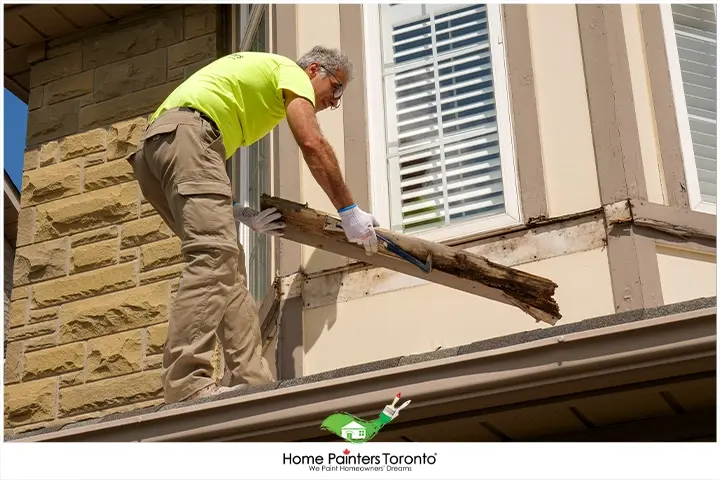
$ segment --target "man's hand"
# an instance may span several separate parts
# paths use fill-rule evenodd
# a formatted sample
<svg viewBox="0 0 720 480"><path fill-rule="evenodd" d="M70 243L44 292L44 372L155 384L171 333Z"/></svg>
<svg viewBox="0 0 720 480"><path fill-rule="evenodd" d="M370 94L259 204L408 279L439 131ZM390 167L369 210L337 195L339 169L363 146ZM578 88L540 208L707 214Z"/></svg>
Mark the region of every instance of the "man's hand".
<svg viewBox="0 0 720 480"><path fill-rule="evenodd" d="M372 214L367 213L362 210L355 204L338 211L341 219L341 225L344 230L349 241L362 245L365 249L368 256L372 255L378 251L378 242L374 227L379 226L379 223Z"/></svg>
<svg viewBox="0 0 720 480"><path fill-rule="evenodd" d="M234 217L237 222L247 225L254 231L272 236L283 236L286 224L282 222L274 222L281 217L276 208L267 209L260 212L237 204L233 206Z"/></svg>

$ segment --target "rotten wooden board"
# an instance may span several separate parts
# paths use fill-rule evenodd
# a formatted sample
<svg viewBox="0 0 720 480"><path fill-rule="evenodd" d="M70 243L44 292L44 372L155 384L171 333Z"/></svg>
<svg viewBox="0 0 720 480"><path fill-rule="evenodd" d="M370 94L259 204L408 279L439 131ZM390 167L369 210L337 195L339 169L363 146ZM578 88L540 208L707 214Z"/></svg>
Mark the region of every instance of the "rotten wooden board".
<svg viewBox="0 0 720 480"><path fill-rule="evenodd" d="M380 267L386 268L489 299L517 307L538 321L553 325L561 318L558 305L553 298L557 285L548 279L492 262L481 256L445 245L378 228L378 232L385 236L412 255L424 261L432 254L432 270L428 275L414 265L392 254L381 246L377 254L368 257L361 246L348 242L341 228L339 218L298 203L264 194L261 198L261 209L276 207L286 224L285 234L283 238ZM327 224L336 229L327 229Z"/></svg>
<svg viewBox="0 0 720 480"><path fill-rule="evenodd" d="M717 235L716 216L714 215L677 207L657 204L640 200L632 199L630 203L634 225L646 227L684 239L694 238L715 241Z"/></svg>

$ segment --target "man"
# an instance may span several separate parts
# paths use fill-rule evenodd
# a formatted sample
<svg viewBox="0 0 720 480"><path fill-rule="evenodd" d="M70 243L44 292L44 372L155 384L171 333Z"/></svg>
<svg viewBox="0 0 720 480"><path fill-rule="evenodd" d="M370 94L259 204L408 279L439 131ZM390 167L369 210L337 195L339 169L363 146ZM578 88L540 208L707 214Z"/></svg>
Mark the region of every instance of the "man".
<svg viewBox="0 0 720 480"><path fill-rule="evenodd" d="M136 151L129 159L144 196L180 239L185 262L176 297L171 307L161 375L167 404L219 393L231 388L272 382L273 378L262 356L259 322L255 305L245 286L244 256L237 232L238 221L271 235L281 235L284 226L274 209L258 212L233 206L230 180L226 172L226 162L239 147L245 147L262 138L285 117L312 174L338 211L348 239L364 246L368 255L377 252L377 240L373 226L379 226L374 217L358 208L343 178L333 151L319 129L315 113L329 108L337 108L347 84L352 79L352 64L340 51L317 46L295 62L282 56L267 53L239 52L220 58L197 72L174 90L150 118L150 123ZM216 332L223 348L231 387L219 387L211 379L213 369L211 364Z"/></svg>

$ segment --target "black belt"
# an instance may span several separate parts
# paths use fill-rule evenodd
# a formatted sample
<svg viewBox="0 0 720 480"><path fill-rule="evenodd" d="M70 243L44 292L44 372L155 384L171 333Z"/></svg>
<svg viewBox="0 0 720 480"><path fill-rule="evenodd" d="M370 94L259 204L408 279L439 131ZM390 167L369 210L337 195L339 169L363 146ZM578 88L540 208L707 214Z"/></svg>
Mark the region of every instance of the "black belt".
<svg viewBox="0 0 720 480"><path fill-rule="evenodd" d="M202 118L211 124L214 129L219 132L219 129L213 119L204 113L198 110L191 107L174 107L176 108L169 109L166 113L173 111L184 111L199 114L200 118Z"/></svg>

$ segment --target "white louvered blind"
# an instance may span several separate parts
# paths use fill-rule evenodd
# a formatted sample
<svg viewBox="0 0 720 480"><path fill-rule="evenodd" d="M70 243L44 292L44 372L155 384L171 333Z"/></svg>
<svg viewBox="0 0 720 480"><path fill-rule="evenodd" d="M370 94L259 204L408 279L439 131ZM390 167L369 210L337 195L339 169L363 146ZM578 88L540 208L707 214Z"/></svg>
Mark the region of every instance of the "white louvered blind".
<svg viewBox="0 0 720 480"><path fill-rule="evenodd" d="M499 133L498 128L487 9L485 5L415 4L386 4L380 6L383 82L386 114L388 182L391 208L391 222L394 229L414 232L505 213L505 206L501 167Z"/></svg>
<svg viewBox="0 0 720 480"><path fill-rule="evenodd" d="M716 131L717 115L717 63L716 16L713 4L701 5L673 4L672 9L683 87L701 196L703 201L716 204L717 166L717 135Z"/></svg>

